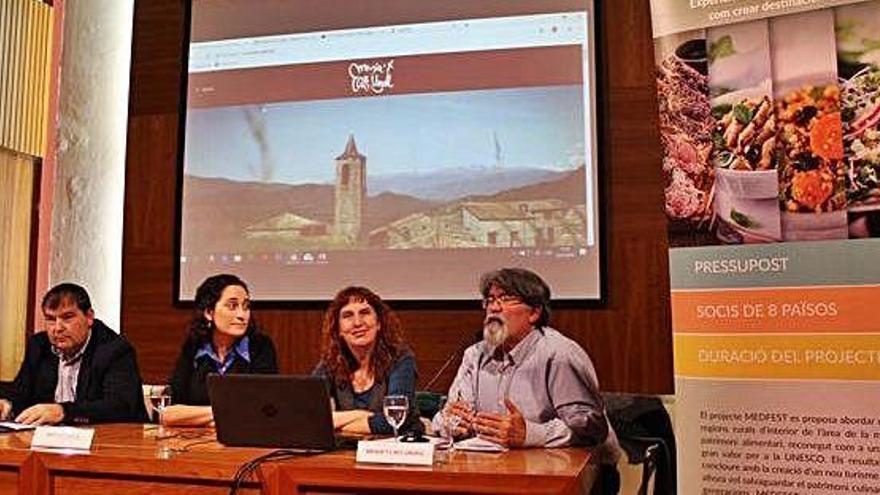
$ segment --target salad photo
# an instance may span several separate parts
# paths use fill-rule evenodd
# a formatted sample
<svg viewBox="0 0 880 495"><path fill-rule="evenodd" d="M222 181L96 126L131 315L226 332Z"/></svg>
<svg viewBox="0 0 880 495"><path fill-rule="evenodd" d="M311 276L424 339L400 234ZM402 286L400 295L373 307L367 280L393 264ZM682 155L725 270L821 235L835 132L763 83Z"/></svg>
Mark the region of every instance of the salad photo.
<svg viewBox="0 0 880 495"><path fill-rule="evenodd" d="M780 180L780 199L784 212L821 213L845 209L846 205L841 114L839 110L840 91L836 84L822 85L806 85L787 94L776 103L779 129L778 165Z"/></svg>
<svg viewBox="0 0 880 495"><path fill-rule="evenodd" d="M768 96L760 98L745 98L734 104L722 104L714 106L712 111L717 120L713 135L713 163L716 167L742 171L767 170L775 168L775 147L776 125L773 105Z"/></svg>
<svg viewBox="0 0 880 495"><path fill-rule="evenodd" d="M866 66L864 70L842 84L842 116L845 154L847 158L847 196L851 207L874 205L880 206L880 70Z"/></svg>
<svg viewBox="0 0 880 495"><path fill-rule="evenodd" d="M781 225L778 198L778 176L776 170L776 119L774 102L772 98L772 74L768 20L758 20L727 26L708 28L710 89L713 121L712 144L712 164L715 170L714 207L717 239L726 244L740 244L774 242L781 240Z"/></svg>
<svg viewBox="0 0 880 495"><path fill-rule="evenodd" d="M835 9L837 51L839 82L841 89L841 110L846 168L847 197L851 211L866 211L880 208L880 0L839 7Z"/></svg>

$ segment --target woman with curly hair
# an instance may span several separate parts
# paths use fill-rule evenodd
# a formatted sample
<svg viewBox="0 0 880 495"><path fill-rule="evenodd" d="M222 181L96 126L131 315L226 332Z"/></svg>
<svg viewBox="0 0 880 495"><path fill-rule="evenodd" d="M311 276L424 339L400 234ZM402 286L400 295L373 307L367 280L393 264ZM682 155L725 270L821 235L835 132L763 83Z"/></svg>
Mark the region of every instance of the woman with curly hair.
<svg viewBox="0 0 880 495"><path fill-rule="evenodd" d="M384 416L382 410L384 397L388 395L403 395L408 397L410 408L406 421L399 431L422 431L422 426L415 408L416 365L414 356L404 342L401 324L396 314L371 290L361 287L347 287L337 294L326 311L322 326L322 360L312 373L327 380L335 406L333 417L335 429L348 433L392 434L393 429Z"/></svg>
<svg viewBox="0 0 880 495"><path fill-rule="evenodd" d="M250 296L246 283L234 275L222 274L207 278L198 288L195 295L193 316L188 328L188 334L183 344L170 382L172 405L162 410L161 423L167 425L194 426L213 425L213 416L207 389L206 378L209 373L229 374L236 373L251 373L274 374L278 372L275 347L269 337L259 332L250 310Z"/></svg>

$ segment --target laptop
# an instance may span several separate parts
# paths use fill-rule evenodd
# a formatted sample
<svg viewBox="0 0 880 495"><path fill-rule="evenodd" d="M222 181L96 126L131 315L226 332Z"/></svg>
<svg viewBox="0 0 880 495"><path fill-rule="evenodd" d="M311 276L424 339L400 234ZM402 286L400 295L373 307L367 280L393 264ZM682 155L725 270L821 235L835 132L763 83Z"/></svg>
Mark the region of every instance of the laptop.
<svg viewBox="0 0 880 495"><path fill-rule="evenodd" d="M316 450L331 450L341 446L349 446L350 440L338 441L334 433L330 398L325 380L319 377L290 375L211 374L206 378L219 442L225 445Z"/></svg>

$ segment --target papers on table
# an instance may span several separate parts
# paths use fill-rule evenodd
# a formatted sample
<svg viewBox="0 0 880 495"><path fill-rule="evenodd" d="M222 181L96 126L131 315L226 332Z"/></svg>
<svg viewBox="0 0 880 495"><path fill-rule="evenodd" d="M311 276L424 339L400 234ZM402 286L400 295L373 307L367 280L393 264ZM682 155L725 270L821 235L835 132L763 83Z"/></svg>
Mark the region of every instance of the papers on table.
<svg viewBox="0 0 880 495"><path fill-rule="evenodd" d="M502 452L508 449L503 446L478 437L472 437L454 443L455 450L482 452Z"/></svg>
<svg viewBox="0 0 880 495"><path fill-rule="evenodd" d="M0 433L5 432L12 432L32 430L37 428L33 425L24 424L7 421L0 421Z"/></svg>

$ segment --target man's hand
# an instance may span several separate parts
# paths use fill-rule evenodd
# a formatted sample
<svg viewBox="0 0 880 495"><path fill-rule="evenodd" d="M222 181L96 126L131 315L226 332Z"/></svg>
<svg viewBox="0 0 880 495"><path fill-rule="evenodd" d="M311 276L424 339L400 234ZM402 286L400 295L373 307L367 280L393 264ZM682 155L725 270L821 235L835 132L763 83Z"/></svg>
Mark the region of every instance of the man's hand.
<svg viewBox="0 0 880 495"><path fill-rule="evenodd" d="M38 404L24 410L14 421L24 424L43 425L55 425L64 420L64 411L61 405L52 403Z"/></svg>
<svg viewBox="0 0 880 495"><path fill-rule="evenodd" d="M458 401L447 403L442 414L446 416L453 416L458 418L458 422L452 432L453 438L458 438L467 436L473 432L473 426L474 414L472 405L468 401L458 400Z"/></svg>
<svg viewBox="0 0 880 495"><path fill-rule="evenodd" d="M475 431L483 439L512 448L524 445L526 438L526 426L524 418L515 404L508 399L504 399L508 414L487 412L477 412L474 422Z"/></svg>
<svg viewBox="0 0 880 495"><path fill-rule="evenodd" d="M8 420L12 412L12 405L10 401L4 399L0 399L0 421L4 421Z"/></svg>

